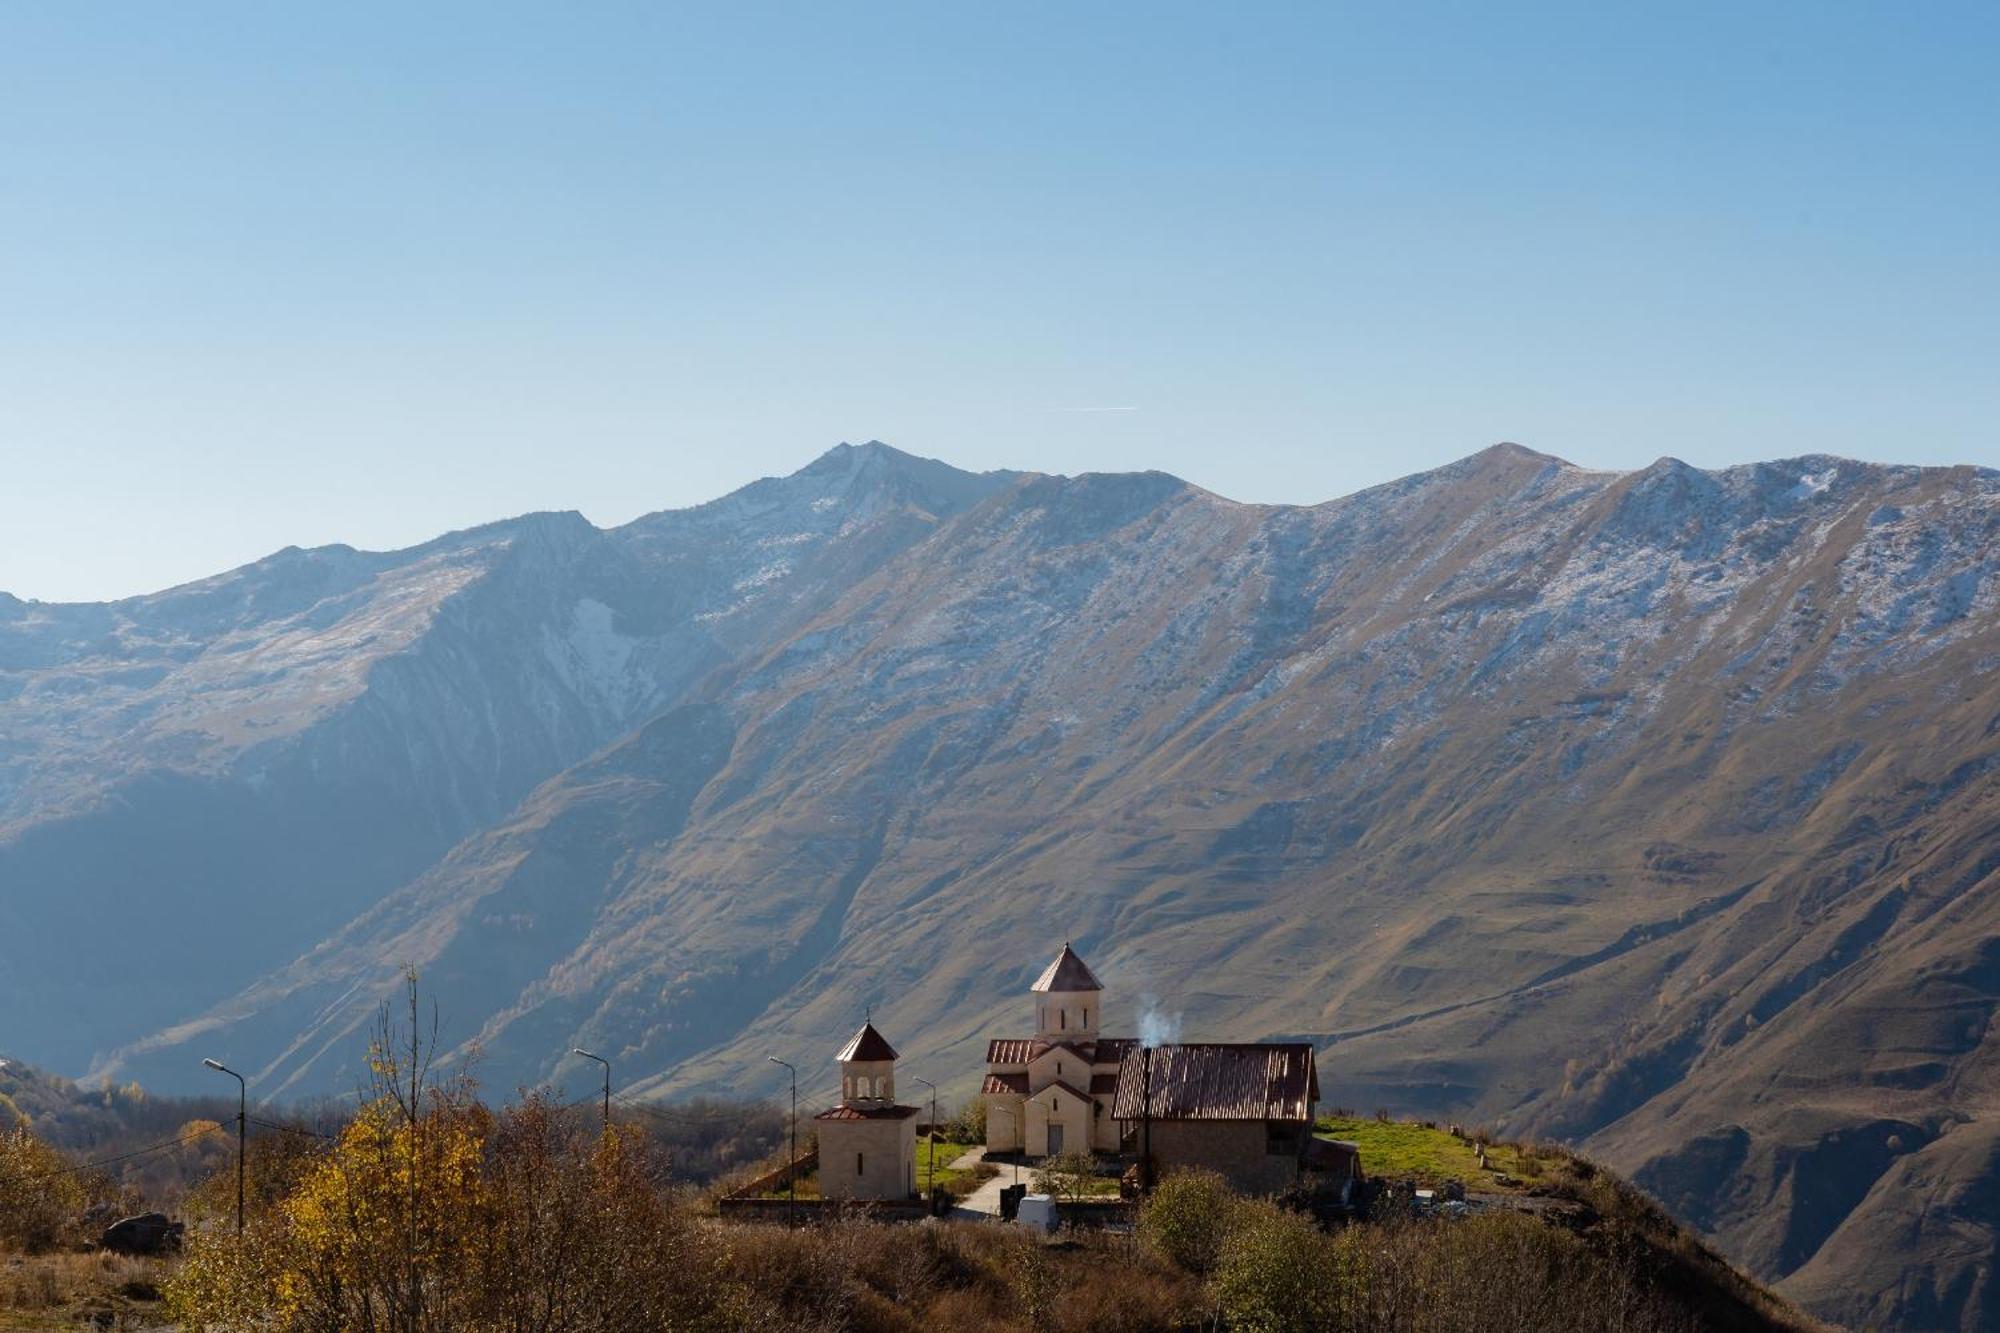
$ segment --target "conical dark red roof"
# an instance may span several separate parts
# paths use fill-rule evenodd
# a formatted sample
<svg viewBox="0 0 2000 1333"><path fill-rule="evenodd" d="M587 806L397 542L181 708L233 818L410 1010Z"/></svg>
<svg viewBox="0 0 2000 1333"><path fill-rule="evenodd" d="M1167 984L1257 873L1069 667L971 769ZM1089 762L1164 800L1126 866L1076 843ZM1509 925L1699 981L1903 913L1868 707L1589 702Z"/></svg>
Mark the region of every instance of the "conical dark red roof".
<svg viewBox="0 0 2000 1333"><path fill-rule="evenodd" d="M873 1026L871 1021L865 1024L835 1057L838 1062L892 1060L899 1058L897 1052Z"/></svg>
<svg viewBox="0 0 2000 1333"><path fill-rule="evenodd" d="M1031 988L1032 992L1066 992L1101 991L1104 987L1066 941L1060 952Z"/></svg>

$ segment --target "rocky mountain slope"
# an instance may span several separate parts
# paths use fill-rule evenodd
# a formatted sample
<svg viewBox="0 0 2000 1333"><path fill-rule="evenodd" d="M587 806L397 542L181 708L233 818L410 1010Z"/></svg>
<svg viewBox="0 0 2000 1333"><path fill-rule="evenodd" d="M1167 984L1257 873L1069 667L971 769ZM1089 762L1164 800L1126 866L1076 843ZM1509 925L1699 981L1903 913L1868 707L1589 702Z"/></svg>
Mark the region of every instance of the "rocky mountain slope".
<svg viewBox="0 0 2000 1333"><path fill-rule="evenodd" d="M601 532L574 513L529 515L391 554L295 549L202 583L108 605L48 605L0 597L0 1006L7 1044L23 1057L70 1067L228 995L323 938L514 807L531 789L672 703L707 673L818 611L858 579L1009 478L983 477L845 445L793 477L758 483L714 503Z"/></svg>
<svg viewBox="0 0 2000 1333"><path fill-rule="evenodd" d="M1020 1024L1021 991L1062 938L1072 938L1111 988L1112 1019L1146 1002L1178 1014L1190 1036L1304 1034L1321 1044L1329 1100L1487 1119L1584 1143L1642 1182L1760 1274L1835 1316L1911 1326L2000 1326L1988 1288L1999 1123L1984 1051L2000 977L1991 904L2000 864L2000 477L1975 470L1886 467L1817 457L1704 473L1668 459L1632 475L1589 472L1511 445L1378 489L1308 508L1239 505L1162 475L975 478L876 448L831 456L765 494L809 499L677 517L678 559L710 560L697 578L628 531L574 534L617 577L538 582L503 622L492 551L521 540L471 535L394 557L366 576L380 625L290 685L310 717L269 750L241 741L205 783L237 793L327 789L313 739L365 716L386 744L446 713L485 749L439 734L422 764L404 751L378 785L356 786L377 803L330 842L393 812L422 835L371 874L324 889L360 914L255 983L240 970L115 1029L116 1051L99 1071L166 1077L211 1049L246 1061L268 1093L342 1086L375 1000L416 964L490 1082L570 1077L562 1052L597 1048L638 1092L769 1088L767 1053L824 1073L836 1038L871 1003L913 1070L963 1093L975 1083L984 1037ZM74 847L28 855L61 808L22 777L11 841L0 847L0 912L65 897L125 902L137 875L113 883ZM9 640L9 735L90 692L158 690L110 663L100 634L88 669L27 660L48 632ZM93 712L123 737L207 745L131 707ZM175 708L208 706L200 733L237 737L229 689L178 691ZM285 625L345 624L335 572L320 600L294 592ZM192 876L163 885L161 912L187 911ZM435 629L481 588L495 609ZM490 756L504 745L535 750L503 773ZM300 756L295 770L260 768L252 756ZM18 985L53 984L8 955ZM101 1014L73 1026L111 1046Z"/></svg>

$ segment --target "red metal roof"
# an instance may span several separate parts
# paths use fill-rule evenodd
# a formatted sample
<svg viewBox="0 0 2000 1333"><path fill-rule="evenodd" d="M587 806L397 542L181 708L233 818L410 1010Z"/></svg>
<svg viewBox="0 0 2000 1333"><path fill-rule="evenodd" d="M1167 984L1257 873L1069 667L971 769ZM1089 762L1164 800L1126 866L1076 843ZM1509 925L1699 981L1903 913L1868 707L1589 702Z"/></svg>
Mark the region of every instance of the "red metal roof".
<svg viewBox="0 0 2000 1333"><path fill-rule="evenodd" d="M845 1105L840 1105L814 1115L815 1120L843 1121L903 1119L920 1114L920 1108L900 1105L875 1108L864 1108Z"/></svg>
<svg viewBox="0 0 2000 1333"><path fill-rule="evenodd" d="M1035 992L1066 992L1101 991L1103 987L1082 959L1074 952L1066 941L1060 952L1030 989Z"/></svg>
<svg viewBox="0 0 2000 1333"><path fill-rule="evenodd" d="M835 1057L839 1062L893 1060L898 1058L897 1052L873 1026L871 1022L864 1022L863 1026Z"/></svg>
<svg viewBox="0 0 2000 1333"><path fill-rule="evenodd" d="M1141 1048L1129 1049L1121 1062L1112 1115L1120 1119L1137 1120L1145 1113L1162 1120L1309 1120L1319 1096L1313 1048L1309 1043L1200 1043L1154 1047L1150 1062L1150 1099L1147 1095L1146 1052Z"/></svg>
<svg viewBox="0 0 2000 1333"><path fill-rule="evenodd" d="M1131 1039L1101 1039L1095 1043L1059 1041L1051 1043L1040 1039L990 1039L986 1059L987 1063L1003 1065L1026 1065L1052 1049L1060 1048L1070 1051L1087 1064L1102 1065L1118 1062L1124 1051L1133 1044Z"/></svg>
<svg viewBox="0 0 2000 1333"><path fill-rule="evenodd" d="M1135 1038L1102 1038L1096 1043L1092 1062L1099 1065L1120 1063L1125 1053L1138 1045Z"/></svg>
<svg viewBox="0 0 2000 1333"><path fill-rule="evenodd" d="M989 1043L986 1059L988 1064L1025 1065L1039 1053L1036 1048L1042 1044L1032 1039L992 1039Z"/></svg>
<svg viewBox="0 0 2000 1333"><path fill-rule="evenodd" d="M1115 1094L1118 1082L1118 1075L1114 1073L1097 1073L1092 1076L1090 1090L1093 1096Z"/></svg>
<svg viewBox="0 0 2000 1333"><path fill-rule="evenodd" d="M988 1073L983 1080L981 1090L982 1094L1001 1094L1006 1093L1025 1095L1028 1089L1028 1081L1026 1073Z"/></svg>

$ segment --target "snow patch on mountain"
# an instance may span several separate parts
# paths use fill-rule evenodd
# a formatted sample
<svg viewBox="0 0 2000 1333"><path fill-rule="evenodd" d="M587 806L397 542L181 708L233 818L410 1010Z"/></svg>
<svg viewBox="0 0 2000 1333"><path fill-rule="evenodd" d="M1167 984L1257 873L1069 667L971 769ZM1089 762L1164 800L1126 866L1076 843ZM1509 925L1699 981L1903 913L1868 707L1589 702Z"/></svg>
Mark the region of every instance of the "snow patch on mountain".
<svg viewBox="0 0 2000 1333"><path fill-rule="evenodd" d="M580 597L575 604L567 628L550 627L543 640L544 656L560 682L580 698L591 701L620 718L631 716L639 697L647 693L647 684L634 669L635 653L641 641L616 631L613 608L592 597Z"/></svg>

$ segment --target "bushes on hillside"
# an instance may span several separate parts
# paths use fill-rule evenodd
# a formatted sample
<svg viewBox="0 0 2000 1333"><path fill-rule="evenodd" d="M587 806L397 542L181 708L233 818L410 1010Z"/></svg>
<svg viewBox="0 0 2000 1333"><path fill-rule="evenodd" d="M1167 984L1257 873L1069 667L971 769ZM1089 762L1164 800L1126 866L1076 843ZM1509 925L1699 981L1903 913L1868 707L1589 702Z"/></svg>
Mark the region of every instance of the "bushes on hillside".
<svg viewBox="0 0 2000 1333"><path fill-rule="evenodd" d="M1659 1333L1696 1327L1698 1322L1654 1289L1632 1261L1601 1251L1567 1230L1519 1213L1492 1213L1465 1218L1356 1224L1328 1233L1308 1218L1266 1202L1239 1199L1210 1173L1190 1172L1167 1177L1142 1209L1138 1233L1148 1250L1189 1274L1207 1276L1212 1309L1231 1330L1367 1330L1372 1333L1427 1333L1470 1328L1505 1328L1530 1333L1583 1330Z"/></svg>
<svg viewBox="0 0 2000 1333"><path fill-rule="evenodd" d="M663 1162L635 1128L599 1126L532 1095L496 1113L479 1103L464 1086L434 1084L425 1075L429 1049L414 1036L393 1031L385 1020L372 1052L373 1092L329 1149L276 1162L291 1180L259 1193L259 1216L244 1238L221 1226L198 1233L168 1290L169 1306L188 1329L513 1329L620 1330L712 1326L722 1317L714 1304L710 1234L668 1196Z"/></svg>
<svg viewBox="0 0 2000 1333"><path fill-rule="evenodd" d="M1289 1333L1293 1330L1339 1329L1350 1326L1344 1315L1344 1306L1356 1293L1356 1283L1342 1269L1340 1248L1309 1218L1268 1205L1254 1204L1231 1210L1215 1267L1214 1286L1216 1301L1232 1329L1252 1333Z"/></svg>
<svg viewBox="0 0 2000 1333"><path fill-rule="evenodd" d="M1053 1241L1017 1227L947 1224L885 1225L857 1216L796 1230L714 1223L668 1186L663 1156L644 1135L531 1095L496 1112L463 1087L430 1081L413 998L408 1035L383 1024L373 1050L373 1092L336 1140L276 1137L252 1159L254 1222L240 1240L228 1222L197 1229L185 1263L168 1288L170 1308L190 1330L256 1328L272 1333L679 1329L854 1330L858 1333L1006 1328L1157 1333L1186 1328L1433 1333L1470 1328L1650 1332L1725 1325L1702 1317L1704 1297L1734 1301L1701 1253L1675 1251L1646 1208L1578 1166L1578 1186L1621 1210L1606 1240L1512 1213L1351 1225L1331 1232L1271 1202L1242 1200L1207 1172L1169 1176L1142 1208L1135 1236L1083 1233ZM207 1197L217 1221L233 1209L233 1188ZM1611 1218L1574 1203L1572 1218Z"/></svg>
<svg viewBox="0 0 2000 1333"><path fill-rule="evenodd" d="M86 1186L65 1158L22 1124L0 1134L0 1247L38 1253L55 1245L64 1229L72 1223L86 1203Z"/></svg>
<svg viewBox="0 0 2000 1333"><path fill-rule="evenodd" d="M1168 1176L1159 1182L1140 1215L1137 1234L1154 1253L1185 1271L1203 1277L1213 1272L1232 1223L1232 1215L1241 1202L1218 1174L1206 1171L1183 1171Z"/></svg>

